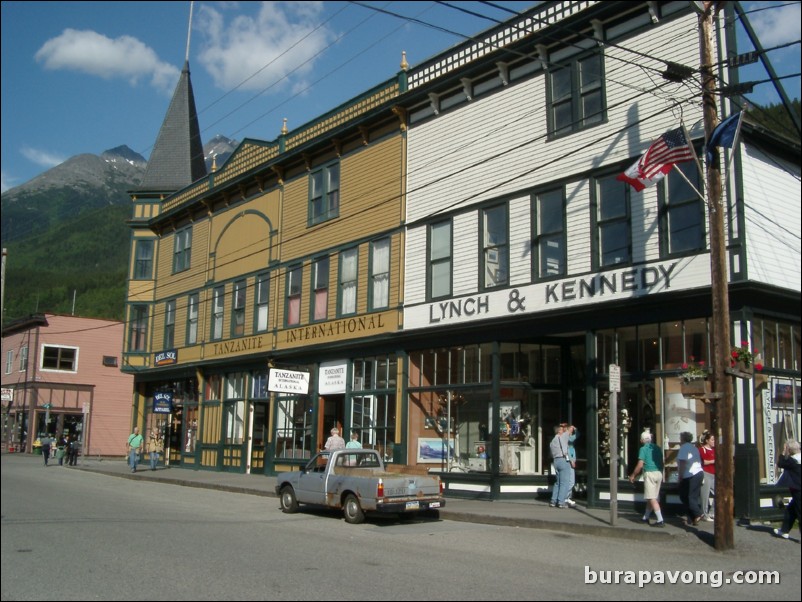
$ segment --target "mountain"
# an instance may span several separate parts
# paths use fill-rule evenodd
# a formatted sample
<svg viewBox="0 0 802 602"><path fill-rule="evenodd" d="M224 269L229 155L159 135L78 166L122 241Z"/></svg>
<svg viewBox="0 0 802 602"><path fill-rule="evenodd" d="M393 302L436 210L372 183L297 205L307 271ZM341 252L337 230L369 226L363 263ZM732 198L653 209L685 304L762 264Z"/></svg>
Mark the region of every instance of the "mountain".
<svg viewBox="0 0 802 602"><path fill-rule="evenodd" d="M125 145L103 152L100 156L89 154L77 155L21 185L6 191L0 198L1 219L0 228L4 245L46 232L65 220L87 211L110 205L130 205L130 197L127 191L141 183L147 161Z"/></svg>
<svg viewBox="0 0 802 602"><path fill-rule="evenodd" d="M237 147L238 142L221 135L217 135L204 145L204 154L207 172L211 174L213 161L218 170L223 165Z"/></svg>
<svg viewBox="0 0 802 602"><path fill-rule="evenodd" d="M142 156L123 145L97 155L81 154L2 194L0 200L3 247L8 249L3 324L36 312L74 313L80 316L124 320L124 302L131 231L126 222L131 216L131 198L129 192L140 185L147 163ZM223 136L215 136L204 147L204 155L209 170L215 158L218 169L235 149L238 143Z"/></svg>

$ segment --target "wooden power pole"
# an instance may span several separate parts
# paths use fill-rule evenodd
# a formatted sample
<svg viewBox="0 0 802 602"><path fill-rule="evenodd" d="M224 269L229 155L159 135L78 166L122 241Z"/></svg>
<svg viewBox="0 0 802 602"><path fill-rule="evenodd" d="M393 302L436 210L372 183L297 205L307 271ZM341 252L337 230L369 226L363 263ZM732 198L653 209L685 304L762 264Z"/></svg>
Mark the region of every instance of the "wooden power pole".
<svg viewBox="0 0 802 602"><path fill-rule="evenodd" d="M716 464L714 538L715 548L720 551L734 549L734 457L733 388L732 379L725 371L729 364L730 318L728 288L728 268L722 197L722 184L718 153L714 150L714 158L707 166L707 184L710 242L712 315L712 346L711 363L713 379L713 390L722 396L716 400L718 423ZM704 13L699 15L703 111L705 139L709 140L718 122L716 99L714 94L715 80L712 56L713 12L714 2L704 2Z"/></svg>

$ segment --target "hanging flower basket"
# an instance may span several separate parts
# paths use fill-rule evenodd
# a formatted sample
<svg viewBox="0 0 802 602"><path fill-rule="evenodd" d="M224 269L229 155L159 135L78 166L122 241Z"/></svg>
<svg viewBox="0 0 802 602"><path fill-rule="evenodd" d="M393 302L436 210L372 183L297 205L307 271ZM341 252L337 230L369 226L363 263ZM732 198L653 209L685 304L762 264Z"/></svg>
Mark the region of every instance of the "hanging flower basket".
<svg viewBox="0 0 802 602"><path fill-rule="evenodd" d="M734 347L731 352L730 363L730 367L725 370L729 374L744 379L750 379L753 377L755 370L762 371L763 366L761 361L760 356L750 351L748 341L743 341L740 346Z"/></svg>
<svg viewBox="0 0 802 602"><path fill-rule="evenodd" d="M691 380L681 379L681 391L684 398L702 398L711 393L711 383L706 379L695 379Z"/></svg>
<svg viewBox="0 0 802 602"><path fill-rule="evenodd" d="M752 379L754 374L755 367L754 364L749 364L739 361L726 370L727 373L742 379Z"/></svg>

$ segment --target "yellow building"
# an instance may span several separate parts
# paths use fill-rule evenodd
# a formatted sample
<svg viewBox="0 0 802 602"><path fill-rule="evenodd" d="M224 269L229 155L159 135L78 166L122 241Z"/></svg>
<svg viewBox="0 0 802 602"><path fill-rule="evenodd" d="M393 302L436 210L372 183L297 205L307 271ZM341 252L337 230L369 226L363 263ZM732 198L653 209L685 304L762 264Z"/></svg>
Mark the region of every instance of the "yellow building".
<svg viewBox="0 0 802 602"><path fill-rule="evenodd" d="M134 191L124 370L135 375L134 424L165 434L169 464L247 472L266 472L304 460L322 445L331 428L358 429L364 443L380 449L389 461L400 456L399 362L383 341L401 326L406 113L393 104L403 84L404 74L294 131L284 127L276 141L245 140L224 164L205 174L188 68L184 69L140 189ZM270 386L272 373L303 381L303 387Z"/></svg>

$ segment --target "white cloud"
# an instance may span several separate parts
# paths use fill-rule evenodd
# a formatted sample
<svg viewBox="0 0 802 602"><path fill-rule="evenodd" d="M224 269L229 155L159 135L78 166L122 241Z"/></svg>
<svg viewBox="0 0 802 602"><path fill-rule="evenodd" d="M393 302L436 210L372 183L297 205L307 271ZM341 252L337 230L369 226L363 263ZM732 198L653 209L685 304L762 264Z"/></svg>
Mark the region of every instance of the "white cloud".
<svg viewBox="0 0 802 602"><path fill-rule="evenodd" d="M786 43L800 40L802 29L799 21L802 14L799 3L767 8L766 7L771 3L760 2L752 5L748 8L766 8L747 15L762 45L767 48Z"/></svg>
<svg viewBox="0 0 802 602"><path fill-rule="evenodd" d="M323 50L334 38L334 34L324 26L320 27L319 18L323 10L323 2L262 2L256 17L238 15L227 23L224 14L206 4L202 5L196 27L206 36L200 56L201 63L212 76L217 87L224 90L230 90L236 88L261 91L275 84L282 88L290 78L295 85L312 71L315 56Z"/></svg>
<svg viewBox="0 0 802 602"><path fill-rule="evenodd" d="M49 169L58 165L66 160L66 158L49 152L29 147L23 147L21 150L22 155L30 161L38 165Z"/></svg>
<svg viewBox="0 0 802 602"><path fill-rule="evenodd" d="M0 173L0 193L4 193L15 185L14 183L16 179L9 176L3 169Z"/></svg>
<svg viewBox="0 0 802 602"><path fill-rule="evenodd" d="M180 69L160 60L154 50L132 36L122 36L116 39L111 39L94 31L65 29L60 36L48 40L37 52L35 57L46 69L77 71L107 79L124 78L134 85L142 78L149 79L151 85L167 93L171 92L180 75Z"/></svg>

